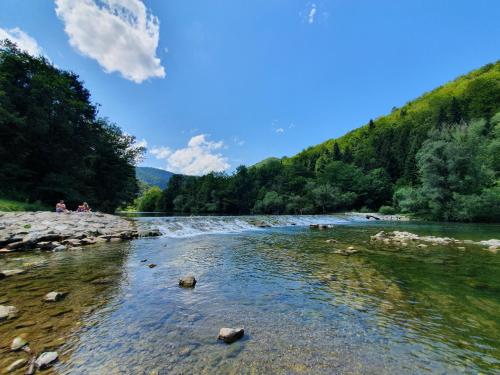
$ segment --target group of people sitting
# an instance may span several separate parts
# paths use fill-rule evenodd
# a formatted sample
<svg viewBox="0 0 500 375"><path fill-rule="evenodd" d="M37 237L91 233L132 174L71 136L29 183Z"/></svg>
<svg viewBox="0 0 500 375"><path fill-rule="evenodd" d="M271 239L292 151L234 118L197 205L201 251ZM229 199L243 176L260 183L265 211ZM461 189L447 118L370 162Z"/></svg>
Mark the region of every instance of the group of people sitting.
<svg viewBox="0 0 500 375"><path fill-rule="evenodd" d="M67 209L64 200L60 200L56 205L55 209L57 213L70 213L71 211ZM89 206L87 202L83 202L82 204L78 206L76 212L91 212L91 208Z"/></svg>

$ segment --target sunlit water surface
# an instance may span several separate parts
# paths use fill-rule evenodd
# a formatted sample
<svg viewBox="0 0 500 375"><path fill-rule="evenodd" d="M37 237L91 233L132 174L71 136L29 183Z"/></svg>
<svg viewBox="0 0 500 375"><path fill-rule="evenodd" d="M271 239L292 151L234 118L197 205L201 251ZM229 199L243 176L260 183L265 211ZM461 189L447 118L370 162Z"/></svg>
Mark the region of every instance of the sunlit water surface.
<svg viewBox="0 0 500 375"><path fill-rule="evenodd" d="M205 218L140 218L163 225L164 237L114 243L59 253L27 253L0 257L0 269L19 267L31 269L28 273L0 280L0 304L16 305L20 311L19 318L0 323L0 369L26 354L8 351L9 342L17 335L25 334L33 351L58 350L61 361L49 372L79 374L149 374L156 369L160 374L265 373L307 374L500 373L500 254L493 254L478 246L468 244L465 251L452 246L396 249L371 245L368 238L382 229L399 230L465 239L482 240L500 237L499 225L454 225L402 223L371 223L341 218L273 218L273 228L259 229L245 227L249 219ZM219 327L245 327L245 338L229 346L217 341ZM53 290L70 292L65 300L52 304L42 303L42 296ZM178 277L194 274L198 280L195 290L178 288ZM327 220L337 223L331 230L317 231L300 225ZM360 253L346 257L333 252L353 245ZM225 226L213 228L216 221L229 223L228 233L222 233ZM336 239L339 243L326 243L326 239Z"/></svg>

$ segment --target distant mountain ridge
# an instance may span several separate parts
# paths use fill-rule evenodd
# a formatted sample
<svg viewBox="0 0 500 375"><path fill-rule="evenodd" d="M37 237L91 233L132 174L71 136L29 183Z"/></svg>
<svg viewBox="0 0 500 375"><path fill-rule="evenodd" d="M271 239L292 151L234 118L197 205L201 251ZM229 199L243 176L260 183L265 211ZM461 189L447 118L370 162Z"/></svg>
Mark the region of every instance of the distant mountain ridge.
<svg viewBox="0 0 500 375"><path fill-rule="evenodd" d="M136 178L140 181L152 186L159 186L162 190L166 188L170 179L174 174L174 173L162 169L150 167L136 167Z"/></svg>

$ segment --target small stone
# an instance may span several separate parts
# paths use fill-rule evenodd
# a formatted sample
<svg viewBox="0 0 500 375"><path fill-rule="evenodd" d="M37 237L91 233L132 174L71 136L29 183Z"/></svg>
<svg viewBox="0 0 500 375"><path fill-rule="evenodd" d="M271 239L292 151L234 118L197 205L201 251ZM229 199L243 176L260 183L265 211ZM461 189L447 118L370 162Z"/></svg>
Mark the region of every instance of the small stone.
<svg viewBox="0 0 500 375"><path fill-rule="evenodd" d="M152 263L147 266L150 268L155 268L157 265L153 263Z"/></svg>
<svg viewBox="0 0 500 375"><path fill-rule="evenodd" d="M350 246L346 249L350 250L354 250L356 249L352 246Z"/></svg>
<svg viewBox="0 0 500 375"><path fill-rule="evenodd" d="M64 299L67 294L62 292L52 291L54 292L47 293L44 298L44 301L47 302L56 302L61 300Z"/></svg>
<svg viewBox="0 0 500 375"><path fill-rule="evenodd" d="M179 281L179 286L188 288L192 288L196 286L197 281L194 276L185 276L187 277L182 277Z"/></svg>
<svg viewBox="0 0 500 375"><path fill-rule="evenodd" d="M419 248L426 248L429 246L425 244L420 244L416 246Z"/></svg>
<svg viewBox="0 0 500 375"><path fill-rule="evenodd" d="M36 359L35 364L38 369L43 369L51 367L54 362L57 361L58 357L58 353L56 352L44 352Z"/></svg>
<svg viewBox="0 0 500 375"><path fill-rule="evenodd" d="M53 252L57 252L66 250L68 248L64 245L59 245L52 249Z"/></svg>
<svg viewBox="0 0 500 375"><path fill-rule="evenodd" d="M35 321L29 320L31 321L20 322L16 324L15 328L18 329L29 327L33 326L37 324Z"/></svg>
<svg viewBox="0 0 500 375"><path fill-rule="evenodd" d="M338 241L334 239L330 239L326 240L326 243L338 243Z"/></svg>
<svg viewBox="0 0 500 375"><path fill-rule="evenodd" d="M15 361L8 366L5 371L7 373L13 372L25 366L28 361L26 358L22 358Z"/></svg>
<svg viewBox="0 0 500 375"><path fill-rule="evenodd" d="M25 273L28 271L21 269L13 269L9 270L6 270L0 271L0 279L7 277Z"/></svg>
<svg viewBox="0 0 500 375"><path fill-rule="evenodd" d="M461 246L460 246L458 247L457 248L457 249L462 250L466 250L466 248Z"/></svg>
<svg viewBox="0 0 500 375"><path fill-rule="evenodd" d="M15 338L14 339L11 344L11 347L10 347L12 351L16 351L19 350L28 344L28 342L23 338L19 336Z"/></svg>
<svg viewBox="0 0 500 375"><path fill-rule="evenodd" d="M18 309L14 306L10 306L0 305L0 321L7 319L12 319L16 317L17 317L18 311Z"/></svg>
<svg viewBox="0 0 500 375"><path fill-rule="evenodd" d="M228 344L232 343L237 340L244 336L244 329L242 328L221 328L219 332L218 339L223 341Z"/></svg>

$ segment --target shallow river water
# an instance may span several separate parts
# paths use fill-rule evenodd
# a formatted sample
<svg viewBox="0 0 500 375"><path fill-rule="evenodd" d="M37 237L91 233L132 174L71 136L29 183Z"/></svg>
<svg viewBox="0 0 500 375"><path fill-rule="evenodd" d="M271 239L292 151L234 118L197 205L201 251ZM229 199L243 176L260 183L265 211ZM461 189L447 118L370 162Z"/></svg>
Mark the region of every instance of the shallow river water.
<svg viewBox="0 0 500 375"><path fill-rule="evenodd" d="M35 352L57 350L61 356L58 364L46 373L79 374L149 374L153 371L163 374L411 374L500 373L500 256L475 245L466 245L465 251L453 246L408 247L401 250L368 243L370 236L381 230L406 230L414 233L477 240L500 238L500 225L477 225L367 222L343 217L271 217L258 219L271 223L272 228L256 229L248 224L253 218L156 218L139 218L159 225L165 235L161 237L87 247L83 250L54 253L26 253L0 257L0 269L25 268L30 272L0 280L0 304L17 306L20 314L16 319L0 322L0 371L25 354L8 350L13 337L24 335ZM245 338L230 345L217 341L219 327L245 327ZM43 295L53 290L70 292L64 300L50 304L42 302ZM195 275L198 283L194 289L178 288L178 278L189 274ZM329 222L337 224L329 230L312 230L306 225L313 222ZM335 255L334 250L353 246L361 252L350 256ZM335 239L339 243L327 243L326 239Z"/></svg>

